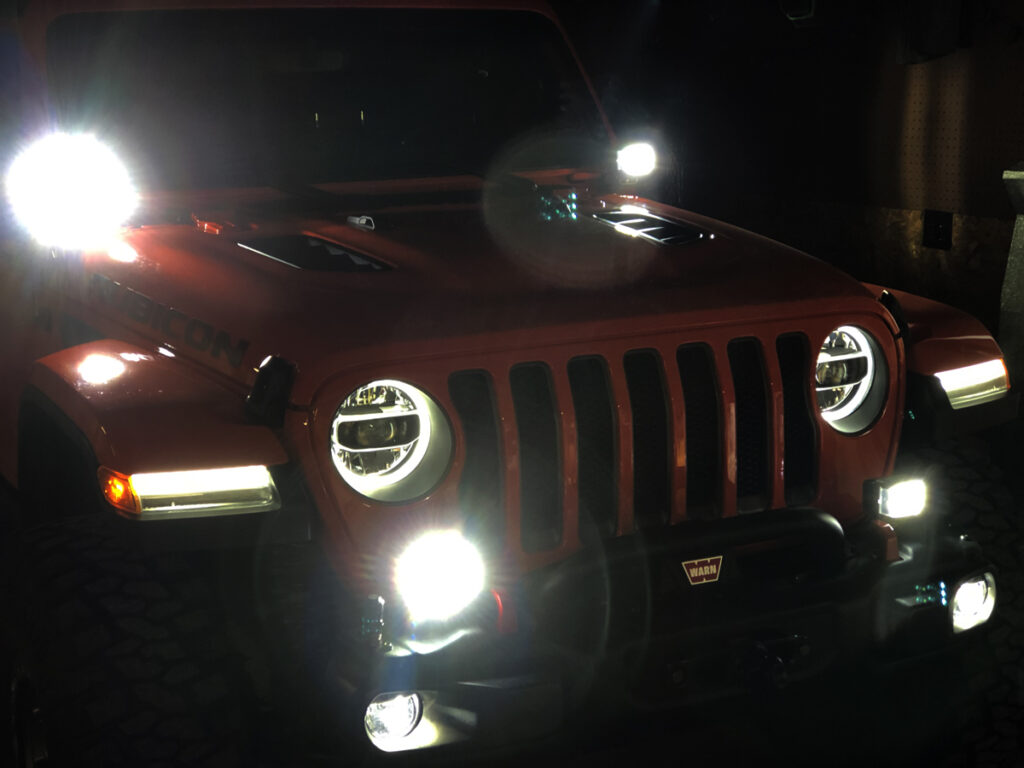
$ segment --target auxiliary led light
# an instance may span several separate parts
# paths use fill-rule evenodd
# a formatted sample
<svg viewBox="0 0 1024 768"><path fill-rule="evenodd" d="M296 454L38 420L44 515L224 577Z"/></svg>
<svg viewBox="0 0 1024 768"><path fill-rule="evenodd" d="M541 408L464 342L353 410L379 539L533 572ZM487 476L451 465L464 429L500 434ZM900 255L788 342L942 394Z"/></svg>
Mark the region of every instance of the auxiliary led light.
<svg viewBox="0 0 1024 768"><path fill-rule="evenodd" d="M15 217L34 239L45 246L69 249L107 248L138 205L138 197L125 167L113 152L91 135L56 133L41 138L17 156L6 175L6 190Z"/></svg>
<svg viewBox="0 0 1024 768"><path fill-rule="evenodd" d="M396 743L408 736L419 724L422 714L422 700L418 693L411 693L384 694L377 696L367 707L364 718L365 730L371 741L381 750L390 751Z"/></svg>
<svg viewBox="0 0 1024 768"><path fill-rule="evenodd" d="M652 173L658 164L655 150L650 143L635 143L625 146L617 152L617 167L627 176L637 178L646 176Z"/></svg>
<svg viewBox="0 0 1024 768"><path fill-rule="evenodd" d="M398 558L395 570L395 586L413 621L444 621L454 616L469 606L483 590L485 581L485 567L479 551L456 530L427 532L407 547Z"/></svg>
<svg viewBox="0 0 1024 768"><path fill-rule="evenodd" d="M919 516L924 511L927 501L927 487L923 479L911 479L898 482L887 487L881 487L879 493L879 511L881 515L893 519L899 519Z"/></svg>
<svg viewBox="0 0 1024 768"><path fill-rule="evenodd" d="M273 510L279 508L279 499L274 482L266 466L247 466L226 468L133 474L128 476L102 466L98 472L101 489L106 500L120 511L138 519L183 518L238 514Z"/></svg>
<svg viewBox="0 0 1024 768"><path fill-rule="evenodd" d="M957 587L953 597L951 614L953 631L959 633L980 625L988 621L992 615L996 604L996 587L994 575L990 571L981 576L963 582Z"/></svg>
<svg viewBox="0 0 1024 768"><path fill-rule="evenodd" d="M1009 388L1008 374L1003 359L995 359L983 363L945 371L935 374L944 390L953 409L959 409L996 400L1005 395Z"/></svg>

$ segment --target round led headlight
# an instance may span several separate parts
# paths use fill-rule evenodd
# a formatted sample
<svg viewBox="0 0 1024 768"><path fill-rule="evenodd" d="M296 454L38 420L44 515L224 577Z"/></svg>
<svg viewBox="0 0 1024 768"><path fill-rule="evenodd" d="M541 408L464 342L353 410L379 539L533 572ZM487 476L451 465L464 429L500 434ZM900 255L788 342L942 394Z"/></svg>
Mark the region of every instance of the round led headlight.
<svg viewBox="0 0 1024 768"><path fill-rule="evenodd" d="M822 344L818 355L815 373L816 398L822 417L838 431L850 434L862 431L872 424L881 412L886 392L887 374L883 358L876 342L867 332L854 326L840 326L831 332Z"/></svg>
<svg viewBox="0 0 1024 768"><path fill-rule="evenodd" d="M426 493L440 481L450 462L452 446L452 430L439 406L423 391L408 383L392 380L377 380L360 387L346 397L336 412L331 426L331 455L339 475L357 492L379 501L405 501Z"/></svg>

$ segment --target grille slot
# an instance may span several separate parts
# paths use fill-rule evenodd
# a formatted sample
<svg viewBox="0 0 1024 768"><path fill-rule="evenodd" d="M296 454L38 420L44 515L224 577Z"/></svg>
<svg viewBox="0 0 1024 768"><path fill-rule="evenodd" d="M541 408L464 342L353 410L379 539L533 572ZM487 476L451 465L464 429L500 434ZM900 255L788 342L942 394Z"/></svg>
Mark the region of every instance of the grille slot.
<svg viewBox="0 0 1024 768"><path fill-rule="evenodd" d="M468 531L500 546L504 538L505 524L502 499L504 483L497 415L492 384L489 373L481 371L464 371L453 374L449 379L449 393L458 415L465 439L465 461L458 492L460 509Z"/></svg>
<svg viewBox="0 0 1024 768"><path fill-rule="evenodd" d="M728 344L728 354L736 404L737 507L740 512L763 510L767 505L768 476L769 420L765 368L760 342L755 339L735 339Z"/></svg>
<svg viewBox="0 0 1024 768"><path fill-rule="evenodd" d="M668 523L670 514L670 474L668 420L667 407L660 356L652 350L636 350L625 355L624 366L633 418L634 490L634 524L639 528Z"/></svg>
<svg viewBox="0 0 1024 768"><path fill-rule="evenodd" d="M521 490L521 538L524 551L536 551L556 546L561 542L562 523L562 471L559 446L559 433L549 367L542 363L529 363L514 367L510 373L510 383L514 409L518 428Z"/></svg>
<svg viewBox="0 0 1024 768"><path fill-rule="evenodd" d="M617 524L616 449L613 401L606 361L599 357L584 357L571 360L567 366L577 428L578 479L580 536L584 543L600 536L608 537L614 534Z"/></svg>
<svg viewBox="0 0 1024 768"><path fill-rule="evenodd" d="M785 460L785 496L787 505L796 506L810 503L816 495L817 471L817 433L812 408L817 406L810 401L810 350L806 335L796 333L779 336L776 345L783 385Z"/></svg>
<svg viewBox="0 0 1024 768"><path fill-rule="evenodd" d="M721 478L720 471L721 430L719 389L711 350L707 345L698 343L681 346L677 352L677 362L682 383L686 417L687 517L691 519L712 519L722 512L718 503L718 492Z"/></svg>

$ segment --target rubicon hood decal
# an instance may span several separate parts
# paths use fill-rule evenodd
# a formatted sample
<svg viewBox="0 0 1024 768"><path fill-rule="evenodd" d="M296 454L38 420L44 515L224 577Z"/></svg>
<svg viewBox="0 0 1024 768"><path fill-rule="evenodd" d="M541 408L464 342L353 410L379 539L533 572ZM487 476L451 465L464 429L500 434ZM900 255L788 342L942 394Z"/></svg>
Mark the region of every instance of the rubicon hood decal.
<svg viewBox="0 0 1024 768"><path fill-rule="evenodd" d="M238 368L242 363L244 355L250 344L248 340L232 338L227 331L158 302L129 287L98 273L93 273L89 285L90 296L107 306L115 309L137 323L148 326L162 333L167 341L183 342L193 349L210 354L215 359L223 357L231 367Z"/></svg>
<svg viewBox="0 0 1024 768"><path fill-rule="evenodd" d="M714 582L718 581L721 570L723 556L715 556L701 559L681 562L690 585L697 585Z"/></svg>

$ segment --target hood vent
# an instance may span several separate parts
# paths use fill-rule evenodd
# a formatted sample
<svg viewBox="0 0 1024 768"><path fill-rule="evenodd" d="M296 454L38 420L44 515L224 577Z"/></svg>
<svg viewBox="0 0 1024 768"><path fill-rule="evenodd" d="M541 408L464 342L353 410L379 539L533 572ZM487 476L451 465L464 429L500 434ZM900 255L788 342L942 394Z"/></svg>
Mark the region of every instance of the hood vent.
<svg viewBox="0 0 1024 768"><path fill-rule="evenodd" d="M613 227L622 234L643 239L665 245L678 245L701 239L707 236L704 232L679 222L659 217L642 208L631 206L616 210L602 211L592 215L596 220Z"/></svg>
<svg viewBox="0 0 1024 768"><path fill-rule="evenodd" d="M287 235L281 236L251 239L246 242L238 242L239 246L291 267L306 270L356 273L363 272L376 272L390 270L391 266L364 254L356 252L346 247L310 235Z"/></svg>

